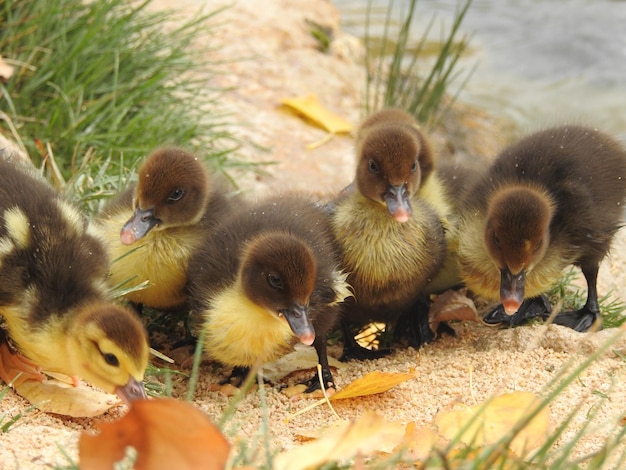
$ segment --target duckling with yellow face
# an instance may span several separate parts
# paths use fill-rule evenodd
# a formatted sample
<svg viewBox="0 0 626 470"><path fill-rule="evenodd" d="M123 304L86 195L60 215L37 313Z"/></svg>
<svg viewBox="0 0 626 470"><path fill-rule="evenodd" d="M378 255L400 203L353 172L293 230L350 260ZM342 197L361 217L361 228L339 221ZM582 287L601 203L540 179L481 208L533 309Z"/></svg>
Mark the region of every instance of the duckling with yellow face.
<svg viewBox="0 0 626 470"><path fill-rule="evenodd" d="M11 367L17 365L32 365L22 378L44 379L39 370L71 376L78 376L108 392L116 393L126 402L145 397L142 381L148 361L147 335L142 324L133 312L109 301L106 281L108 260L102 239L81 213L65 201L41 176L29 162L0 150L0 293L0 315L7 342L1 347L4 354L0 371L2 379L8 383L20 372ZM18 354L27 359L20 361Z"/></svg>
<svg viewBox="0 0 626 470"><path fill-rule="evenodd" d="M255 203L225 219L195 253L190 263L189 274L189 291L192 307L192 314L202 326L205 334L204 348L210 357L226 365L234 367L235 375L247 374L248 368L259 362L270 362L289 352L296 342L315 346L326 389L335 385L328 365L326 335L337 319L339 303L351 293L339 268L339 260L334 246L328 213L306 196L297 194L286 194ZM319 381L314 378L307 382L309 392L319 387Z"/></svg>
<svg viewBox="0 0 626 470"><path fill-rule="evenodd" d="M349 273L348 281L354 290L354 298L343 304L342 314L345 343L343 359L378 357L378 353L365 351L356 344L349 328L350 323L362 324L371 321L393 323L403 314L414 320L413 345L418 346L432 339L426 312L417 312L416 305L427 284L432 281L444 261L446 246L442 216L450 210L442 189L438 189L431 146L411 116L401 110L389 109L372 114L359 128L356 140L357 163L355 180L334 205L333 226L335 237L341 251L343 269Z"/></svg>
<svg viewBox="0 0 626 470"><path fill-rule="evenodd" d="M227 194L226 185L216 178L212 178L204 164L195 156L184 150L176 148L162 148L149 155L138 171L138 183L124 192L103 211L100 220L113 263L110 278L113 286L122 285L128 288L147 282L147 287L126 294L126 298L134 303L162 309L170 309L182 306L186 300L184 290L187 268L192 253L223 215L230 210L231 200Z"/></svg>
<svg viewBox="0 0 626 470"><path fill-rule="evenodd" d="M572 264L580 266L588 286L587 302L580 310L561 313L553 321L582 332L601 322L597 296L596 280L600 263L609 250L612 238L622 224L623 208L626 196L626 151L615 139L592 128L572 125L551 128L528 135L506 149L498 156L490 169L469 194L461 223L459 247L459 264L464 282L475 293L489 300L499 300L502 305L485 317L487 323L518 324L533 316L549 316L550 306L541 296L549 290L562 274L563 269Z"/></svg>

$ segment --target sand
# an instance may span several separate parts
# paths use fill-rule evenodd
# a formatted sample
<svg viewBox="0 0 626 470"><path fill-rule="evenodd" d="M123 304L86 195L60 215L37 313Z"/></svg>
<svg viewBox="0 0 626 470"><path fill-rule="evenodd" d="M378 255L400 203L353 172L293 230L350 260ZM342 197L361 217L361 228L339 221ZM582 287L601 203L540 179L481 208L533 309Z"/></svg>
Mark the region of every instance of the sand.
<svg viewBox="0 0 626 470"><path fill-rule="evenodd" d="M307 123L279 105L281 98L315 93L322 104L356 125L361 118L360 100L363 78L359 59L363 49L357 41L339 30L339 17L333 6L325 0L298 2L291 0L266 0L260 9L257 2L240 2L219 16L220 26L210 38L199 38L196 48L210 45L213 58L248 58L223 65L228 71L214 85L232 87L220 104L239 122L233 131L257 144L243 147L237 155L248 161L274 162L262 176L244 172L237 177L241 188L252 193L301 189L320 193L338 191L351 181L353 172L353 136L340 134L315 150L307 150L307 144L323 139L326 132ZM472 405L495 395L518 390L542 394L545 386L567 363L581 361L603 344L615 331L580 334L558 326L533 325L507 331L470 322L454 324L458 336L442 338L417 350L402 347L386 358L368 362L351 362L333 372L339 387L373 370L406 372L414 369L417 377L381 395L338 402L334 408L341 418L352 419L374 409L388 419L428 424L437 412L463 405ZM624 414L626 361L613 351L626 355L626 343L622 338L563 392L549 407L553 427L573 410L579 411L558 445L571 436L587 421L587 414L595 405L601 405L588 434L574 449L575 456L598 450L612 425ZM67 464L64 453L77 462L79 433L92 430L97 421L113 421L125 412L123 405L100 418L78 419L28 411L8 433L0 435L0 468L46 468ZM479 111L458 105L453 116L432 136L443 158L491 158L511 137L510 127ZM320 406L300 415L293 414L311 403L310 399L292 401L274 387L266 389L271 445L278 451L300 445L299 433L321 428L335 419L328 406ZM616 298L624 298L626 235L620 231L610 256L602 265L599 282L600 295L613 289ZM230 399L210 389L226 372L206 363L203 367L194 402L212 417L219 417ZM245 398L231 421L242 439L255 437L263 419L258 394L252 393ZM319 53L308 31L304 18L332 27L336 36L329 54ZM186 0L181 2L155 0L151 8L178 8L182 18L193 15L203 3L210 9L230 2ZM12 416L27 409L29 403L10 391L0 404L0 412ZM184 397L187 389L186 378L175 378L174 395ZM340 344L330 347L331 356L340 355ZM294 383L298 377L291 376L284 381Z"/></svg>

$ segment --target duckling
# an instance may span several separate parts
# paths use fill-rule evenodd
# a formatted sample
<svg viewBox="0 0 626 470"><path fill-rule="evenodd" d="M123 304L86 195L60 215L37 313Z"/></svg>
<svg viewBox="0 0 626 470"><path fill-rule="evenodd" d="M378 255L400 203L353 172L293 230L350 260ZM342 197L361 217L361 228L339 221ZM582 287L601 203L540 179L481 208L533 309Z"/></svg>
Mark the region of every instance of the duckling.
<svg viewBox="0 0 626 470"><path fill-rule="evenodd" d="M13 367L21 365L30 378L43 380L42 371L80 377L108 392L115 392L126 402L146 397L142 382L148 359L147 335L142 324L133 312L109 301L106 281L108 261L103 242L89 222L56 192L28 161L0 150L0 289L0 314L1 326L9 344L3 344L2 379L8 383L16 377Z"/></svg>
<svg viewBox="0 0 626 470"><path fill-rule="evenodd" d="M259 361L270 362L284 355L298 340L306 345L313 345L317 353L325 388L334 388L334 381L328 364L326 336L337 319L340 302L351 294L344 275L338 268L339 260L334 246L328 213L304 194L290 193L253 203L227 217L202 244L190 261L188 285L193 317L201 322L204 333L204 348L208 355L225 365L234 367L232 377L247 373L249 368ZM314 378L307 382L309 392L319 388L319 380Z"/></svg>
<svg viewBox="0 0 626 470"><path fill-rule="evenodd" d="M549 314L549 306L541 296L557 281L565 267L572 264L580 267L588 286L587 301L581 310L561 313L555 317L554 323L567 326L577 331L585 331L601 320L597 297L596 281L600 262L608 252L612 238L621 225L626 189L626 151L614 138L594 129L575 124L546 129L529 135L502 151L485 175L469 194L460 230L459 253L460 268L464 281L473 292L489 300L498 300L503 304L484 318L489 324L503 321L515 325L532 316Z"/></svg>
<svg viewBox="0 0 626 470"><path fill-rule="evenodd" d="M418 346L432 339L426 312L417 313L417 306L425 286L432 280L444 260L446 247L442 216L450 210L442 190L436 180L433 155L430 145L411 116L398 109L386 109L373 114L358 129L356 141L357 166L355 180L334 204L332 222L334 234L341 251L343 269L349 273L348 282L354 290L354 297L343 304L341 325L345 336L343 360L380 357L378 352L365 350L356 343L350 329L351 322L361 324L371 321L393 323L403 314L414 320L412 345ZM422 195L435 202L431 204Z"/></svg>
<svg viewBox="0 0 626 470"><path fill-rule="evenodd" d="M100 215L99 221L109 249L112 262L110 277L113 286L122 285L129 288L148 282L147 287L125 294L126 299L137 305L143 305L159 309L173 309L183 306L186 300L185 288L187 267L192 253L223 215L227 214L233 200L228 196L226 186L221 180L211 177L207 169L197 157L182 149L166 147L157 150L150 154L139 168L137 185L129 188L114 200Z"/></svg>

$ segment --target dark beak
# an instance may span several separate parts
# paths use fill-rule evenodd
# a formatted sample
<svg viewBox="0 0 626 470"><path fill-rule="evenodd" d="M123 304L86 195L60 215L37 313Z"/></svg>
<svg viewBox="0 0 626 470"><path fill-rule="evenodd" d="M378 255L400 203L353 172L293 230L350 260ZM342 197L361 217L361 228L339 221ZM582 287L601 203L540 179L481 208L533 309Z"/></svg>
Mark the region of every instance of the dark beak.
<svg viewBox="0 0 626 470"><path fill-rule="evenodd" d="M284 316L293 332L300 340L304 345L312 345L315 339L315 331L308 317L307 307L299 304L294 304L289 308L281 311L280 313Z"/></svg>
<svg viewBox="0 0 626 470"><path fill-rule="evenodd" d="M500 298L506 314L511 315L515 314L518 310L524 299L525 291L525 270L522 270L514 276L508 268L502 268L501 273Z"/></svg>
<svg viewBox="0 0 626 470"><path fill-rule="evenodd" d="M118 386L115 391L118 396L120 397L123 402L129 405L135 400L142 399L146 399L147 397L144 387L142 382L137 381L135 378L131 377L126 385L122 386Z"/></svg>
<svg viewBox="0 0 626 470"><path fill-rule="evenodd" d="M161 221L155 217L152 209L142 210L138 207L131 218L126 223L123 227L120 234L121 242L125 245L130 245L146 235L150 230Z"/></svg>
<svg viewBox="0 0 626 470"><path fill-rule="evenodd" d="M412 210L407 189L405 184L398 186L390 185L383 196L389 212L396 221L400 222L405 222L411 217Z"/></svg>

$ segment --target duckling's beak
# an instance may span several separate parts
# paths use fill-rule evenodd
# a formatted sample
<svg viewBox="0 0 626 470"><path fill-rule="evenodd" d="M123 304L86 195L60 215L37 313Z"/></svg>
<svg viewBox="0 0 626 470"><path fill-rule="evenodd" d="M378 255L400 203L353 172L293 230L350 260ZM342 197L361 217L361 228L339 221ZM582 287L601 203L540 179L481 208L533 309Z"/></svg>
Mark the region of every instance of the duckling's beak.
<svg viewBox="0 0 626 470"><path fill-rule="evenodd" d="M315 332L308 316L308 310L306 306L295 303L287 309L282 310L280 313L284 316L293 332L300 340L304 345L312 345L315 339Z"/></svg>
<svg viewBox="0 0 626 470"><path fill-rule="evenodd" d="M403 184L398 186L390 185L383 196L389 212L395 220L402 223L408 221L411 215L412 211L406 184Z"/></svg>
<svg viewBox="0 0 626 470"><path fill-rule="evenodd" d="M507 315L514 315L519 309L524 299L525 291L525 270L523 269L514 276L508 268L503 268L501 271L501 277L500 292L501 302Z"/></svg>
<svg viewBox="0 0 626 470"><path fill-rule="evenodd" d="M122 401L128 405L129 405L135 400L142 399L146 399L147 397L143 384L143 383L137 380L133 377L131 377L126 385L116 387L115 391Z"/></svg>
<svg viewBox="0 0 626 470"><path fill-rule="evenodd" d="M160 220L154 216L153 209L142 210L138 207L131 218L126 223L123 227L120 234L121 242L125 245L131 245L144 236L155 226L159 224Z"/></svg>

